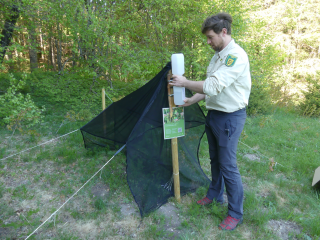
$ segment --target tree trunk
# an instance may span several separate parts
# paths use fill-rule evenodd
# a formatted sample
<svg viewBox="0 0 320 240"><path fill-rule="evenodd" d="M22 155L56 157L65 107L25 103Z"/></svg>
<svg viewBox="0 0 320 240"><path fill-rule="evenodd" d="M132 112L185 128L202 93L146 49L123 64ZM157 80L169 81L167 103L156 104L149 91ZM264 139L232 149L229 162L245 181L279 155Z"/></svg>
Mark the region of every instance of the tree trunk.
<svg viewBox="0 0 320 240"><path fill-rule="evenodd" d="M60 31L61 31L59 22L57 23L58 39L56 37L55 42L57 53L57 57L58 71L61 71L62 69L62 54L61 41L62 35Z"/></svg>
<svg viewBox="0 0 320 240"><path fill-rule="evenodd" d="M55 40L55 45L57 53L57 59L58 71L61 71L62 67L61 56L60 48L61 50L60 45L60 40L56 39Z"/></svg>
<svg viewBox="0 0 320 240"><path fill-rule="evenodd" d="M2 64L7 48L10 44L12 37L12 36L16 22L19 16L19 10L17 6L15 5L13 5L11 11L12 13L10 19L6 19L5 22L4 28L2 31L2 36L0 40L0 47L1 45L0 52L0 64Z"/></svg>
<svg viewBox="0 0 320 240"><path fill-rule="evenodd" d="M31 71L38 68L38 64L37 49L37 41L35 27L32 25L31 24L29 30L29 34L30 44L29 49L30 67Z"/></svg>
<svg viewBox="0 0 320 240"><path fill-rule="evenodd" d="M54 43L53 38L51 35L49 38L49 64L51 64L51 67L52 65L54 71L56 71L55 59L54 50Z"/></svg>
<svg viewBox="0 0 320 240"><path fill-rule="evenodd" d="M7 53L8 58L9 62L9 67L8 71L10 72L14 72L13 56L12 50L9 50Z"/></svg>
<svg viewBox="0 0 320 240"><path fill-rule="evenodd" d="M39 30L40 32L40 36L39 34L40 40L40 54L41 62L42 64L46 62L46 55L41 53L44 52L45 54L46 50L46 46L43 40L43 36L42 29L41 27ZM39 57L38 58L39 60Z"/></svg>

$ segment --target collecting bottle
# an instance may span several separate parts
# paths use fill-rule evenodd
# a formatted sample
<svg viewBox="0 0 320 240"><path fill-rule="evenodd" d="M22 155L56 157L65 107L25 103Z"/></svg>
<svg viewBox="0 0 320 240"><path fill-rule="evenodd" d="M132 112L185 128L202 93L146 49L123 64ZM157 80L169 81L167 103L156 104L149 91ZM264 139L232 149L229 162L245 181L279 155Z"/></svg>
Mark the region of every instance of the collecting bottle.
<svg viewBox="0 0 320 240"><path fill-rule="evenodd" d="M172 72L173 75L178 75L182 76L185 72L184 63L184 56L182 53L178 53L176 54L172 54L171 58ZM185 88L183 87L179 87L173 86L174 102L175 105L182 105L184 104L185 94Z"/></svg>

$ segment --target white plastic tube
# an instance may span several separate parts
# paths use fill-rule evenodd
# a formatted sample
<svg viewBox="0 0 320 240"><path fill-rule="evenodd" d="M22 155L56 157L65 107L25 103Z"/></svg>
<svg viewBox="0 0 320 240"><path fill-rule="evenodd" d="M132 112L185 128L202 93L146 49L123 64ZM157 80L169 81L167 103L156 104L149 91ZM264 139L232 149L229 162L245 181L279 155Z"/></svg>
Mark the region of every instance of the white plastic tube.
<svg viewBox="0 0 320 240"><path fill-rule="evenodd" d="M185 73L184 64L184 55L181 53L177 53L179 54L172 54L171 58L172 70L172 74L176 75L180 75L181 76Z"/></svg>
<svg viewBox="0 0 320 240"><path fill-rule="evenodd" d="M184 63L184 55L181 53L177 53L179 54L172 54L171 58L172 72L173 75L178 75L182 76L185 72ZM179 87L173 86L174 102L175 105L182 105L184 104L185 94L185 88L183 87Z"/></svg>
<svg viewBox="0 0 320 240"><path fill-rule="evenodd" d="M174 104L177 106L182 105L186 102L182 101L185 99L185 88L183 87L179 87L173 86L174 102Z"/></svg>

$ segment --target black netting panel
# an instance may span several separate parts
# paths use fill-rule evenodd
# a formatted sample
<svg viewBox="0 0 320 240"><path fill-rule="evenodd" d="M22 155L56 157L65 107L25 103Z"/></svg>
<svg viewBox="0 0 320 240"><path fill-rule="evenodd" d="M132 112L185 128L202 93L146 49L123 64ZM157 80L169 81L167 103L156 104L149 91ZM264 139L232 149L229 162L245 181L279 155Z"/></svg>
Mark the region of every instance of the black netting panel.
<svg viewBox="0 0 320 240"><path fill-rule="evenodd" d="M170 66L167 66L154 78L142 87L117 102L111 104L108 108L103 111L95 118L87 124L81 128L81 132L86 132L97 137L114 141L123 144L125 144L134 127L144 111L150 100L153 96L155 91L159 84L159 80L170 68Z"/></svg>
<svg viewBox="0 0 320 240"><path fill-rule="evenodd" d="M168 198L174 195L174 189L172 180L172 161L171 140L163 140L163 128L155 128L136 138L131 142L127 144L127 178L130 188L139 207L142 216L156 209L166 202ZM194 191L200 186L207 186L210 182L203 172L198 161L197 154L198 144L204 130L203 126L193 128L185 130L188 138L178 138L178 151L180 175L180 189L181 195Z"/></svg>
<svg viewBox="0 0 320 240"><path fill-rule="evenodd" d="M166 202L168 198L174 195L172 168L172 159L171 140L164 140L162 112L162 108L168 108L167 78L167 74L171 67L170 62L155 78L141 88L119 101L111 105L90 122L81 129L86 147L101 146L117 147L126 144L127 156L127 180L132 193L139 207L142 216L156 209ZM178 138L178 146L180 177L180 185L181 195L194 191L200 186L208 185L210 181L201 169L198 158L198 151L200 140L204 132L205 117L199 105L195 104L184 109L185 113L186 133L185 137ZM188 98L192 95L190 91L185 91Z"/></svg>
<svg viewBox="0 0 320 240"><path fill-rule="evenodd" d="M120 143L107 139L106 139L92 135L89 133L82 131L83 138L84 142L86 148L105 147L106 147L111 150L117 150L125 144Z"/></svg>

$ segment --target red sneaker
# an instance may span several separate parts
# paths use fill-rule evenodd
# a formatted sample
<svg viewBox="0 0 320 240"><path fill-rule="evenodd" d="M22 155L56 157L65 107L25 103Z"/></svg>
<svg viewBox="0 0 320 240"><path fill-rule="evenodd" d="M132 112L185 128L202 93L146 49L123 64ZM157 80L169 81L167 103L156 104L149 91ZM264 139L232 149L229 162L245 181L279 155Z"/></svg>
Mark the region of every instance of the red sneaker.
<svg viewBox="0 0 320 240"><path fill-rule="evenodd" d="M239 219L234 218L230 216L226 216L228 217L222 221L219 226L218 226L220 230L224 230L231 231L233 230L239 225L243 222L243 218Z"/></svg>
<svg viewBox="0 0 320 240"><path fill-rule="evenodd" d="M197 200L197 204L201 205L205 205L210 204L214 201L209 199L209 198L206 197L202 199L198 201Z"/></svg>

